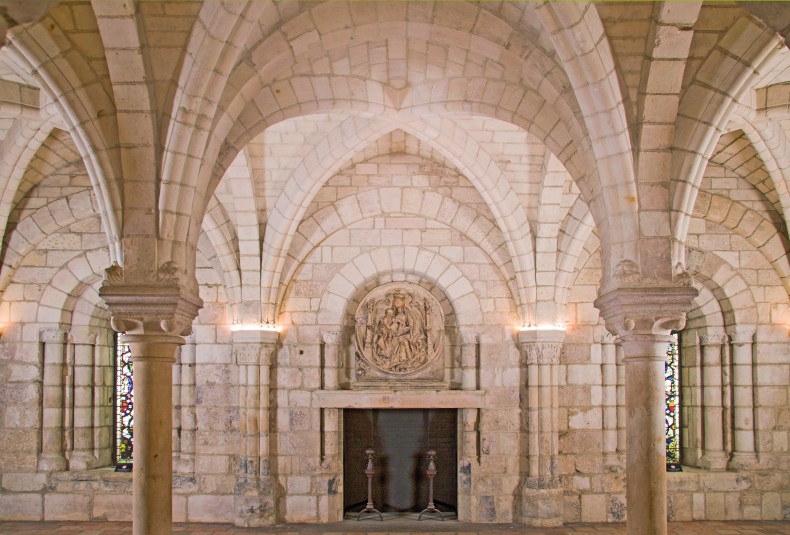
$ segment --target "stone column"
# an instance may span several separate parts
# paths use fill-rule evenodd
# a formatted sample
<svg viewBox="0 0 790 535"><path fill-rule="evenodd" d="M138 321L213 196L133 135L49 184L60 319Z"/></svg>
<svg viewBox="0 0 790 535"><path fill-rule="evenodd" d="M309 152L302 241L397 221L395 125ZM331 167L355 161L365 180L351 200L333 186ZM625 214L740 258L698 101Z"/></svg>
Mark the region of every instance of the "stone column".
<svg viewBox="0 0 790 535"><path fill-rule="evenodd" d="M721 334L700 335L700 342L702 347L703 419L704 436L703 441L703 455L701 459L701 467L710 470L726 470L728 460L724 450L722 388L722 345L725 337Z"/></svg>
<svg viewBox="0 0 790 535"><path fill-rule="evenodd" d="M92 334L73 337L74 360L73 385L73 447L69 462L70 469L77 470L94 468L98 463L95 453L94 442L95 431L94 426L94 413L95 409L94 396L95 386L94 382L95 370L96 335Z"/></svg>
<svg viewBox="0 0 790 535"><path fill-rule="evenodd" d="M123 269L116 265L106 270L106 280L100 290L100 295L108 305L112 314L112 325L115 330L123 333L122 342L129 344L134 365L135 415L133 487L133 535L169 535L172 531L172 377L176 348L184 343L183 336L191 333L191 324L202 304L196 292L196 282L190 287L183 287L177 277L180 269L170 261L159 267L152 282L135 281L141 276L125 278Z"/></svg>
<svg viewBox="0 0 790 535"><path fill-rule="evenodd" d="M270 370L278 339L277 331L235 331L234 336L234 353L239 372L240 406L240 428L241 448L237 470L237 480L234 492L235 525L243 527L258 527L274 524L276 520L276 485L270 470Z"/></svg>
<svg viewBox="0 0 790 535"><path fill-rule="evenodd" d="M195 452L196 417L195 398L195 374L196 350L194 333L186 338L186 344L181 347L180 360L181 381L179 386L180 392L179 400L181 405L179 413L180 419L180 450L175 459L175 471L184 474L194 474Z"/></svg>
<svg viewBox="0 0 790 535"><path fill-rule="evenodd" d="M322 386L323 390L337 390L339 386L340 356L340 345L342 341L342 332L338 327L337 329L321 331L321 334L324 346L323 353Z"/></svg>
<svg viewBox="0 0 790 535"><path fill-rule="evenodd" d="M618 409L617 396L617 381L618 375L616 349L613 336L607 332L600 340L601 352L601 362L603 415L603 452L608 464L612 461L616 460L615 455L618 450L618 424L617 413Z"/></svg>
<svg viewBox="0 0 790 535"><path fill-rule="evenodd" d="M666 457L664 403L664 373L667 346L672 340L671 331L681 329L685 323L685 313L691 308L693 298L698 294L694 288L685 286L657 287L641 286L614 289L600 296L594 303L606 321L607 329L616 334L623 349L626 372L626 430L627 450L626 459L627 527L629 535L667 535L667 522Z"/></svg>
<svg viewBox="0 0 790 535"><path fill-rule="evenodd" d="M464 330L461 334L462 343L461 348L462 390L478 390L478 349L479 337L478 333Z"/></svg>
<svg viewBox="0 0 790 535"><path fill-rule="evenodd" d="M43 345L43 383L42 387L43 407L41 455L38 464L38 469L42 471L60 471L66 469L67 463L64 454L64 369L66 357L66 332L58 329L51 329L41 332L41 338Z"/></svg>
<svg viewBox="0 0 790 535"><path fill-rule="evenodd" d="M561 525L563 520L563 491L558 474L559 388L558 365L565 331L528 330L520 332L522 378L526 378L525 391L521 397L521 410L527 412L527 422L528 462L527 473L523 476L521 510L523 522L528 525L546 527Z"/></svg>
<svg viewBox="0 0 790 535"><path fill-rule="evenodd" d="M733 400L732 404L734 427L733 454L729 462L729 468L734 470L753 469L758 462L755 447L754 419L753 368L753 349L754 329L737 329L729 333L732 347L731 359L732 363L732 390Z"/></svg>

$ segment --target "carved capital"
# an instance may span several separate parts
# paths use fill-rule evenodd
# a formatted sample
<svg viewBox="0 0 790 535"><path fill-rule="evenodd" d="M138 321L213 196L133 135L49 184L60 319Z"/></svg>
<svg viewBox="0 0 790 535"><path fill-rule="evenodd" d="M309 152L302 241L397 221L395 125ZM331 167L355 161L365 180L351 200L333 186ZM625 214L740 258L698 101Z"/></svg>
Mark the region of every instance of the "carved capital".
<svg viewBox="0 0 790 535"><path fill-rule="evenodd" d="M64 330L60 329L48 329L41 331L40 336L42 342L49 343L58 343L62 344L66 342L68 334L68 332Z"/></svg>
<svg viewBox="0 0 790 535"><path fill-rule="evenodd" d="M479 335L476 331L466 330L461 330L460 335L461 340L464 345L476 345L479 341Z"/></svg>
<svg viewBox="0 0 790 535"><path fill-rule="evenodd" d="M560 360L560 356L563 344L559 343L534 342L532 343L522 343L522 357L525 364L558 364Z"/></svg>
<svg viewBox="0 0 790 535"><path fill-rule="evenodd" d="M737 329L728 333L730 337L732 344L736 345L753 344L755 331L756 330L748 328L740 328L742 329Z"/></svg>
<svg viewBox="0 0 790 535"><path fill-rule="evenodd" d="M342 340L342 330L327 330L325 331L321 331L321 336L324 344L329 345L339 345Z"/></svg>
<svg viewBox="0 0 790 535"><path fill-rule="evenodd" d="M718 346L723 344L726 340L726 336L721 333L710 334L700 335L699 338L700 344L703 346Z"/></svg>
<svg viewBox="0 0 790 535"><path fill-rule="evenodd" d="M638 287L623 287L612 290L598 297L594 303L604 319L608 330L622 339L646 341L653 335L667 335L673 330L681 330L685 324L686 313L692 308L692 303L698 292L692 287L682 286L655 287L651 286L642 286Z"/></svg>
<svg viewBox="0 0 790 535"><path fill-rule="evenodd" d="M237 331L233 333L233 353L235 362L240 365L255 365L270 366L273 359L273 354L279 339L279 333L275 331Z"/></svg>
<svg viewBox="0 0 790 535"><path fill-rule="evenodd" d="M240 365L249 365L270 364L261 362L262 360L262 356L267 353L261 345L244 343L246 344L233 345L233 353L235 362Z"/></svg>
<svg viewBox="0 0 790 535"><path fill-rule="evenodd" d="M182 336L190 335L192 323L203 303L196 293L182 285L175 279L163 282L143 283L130 283L123 275L122 268L108 268L108 276L98 292L107 304L112 314L111 324L114 330L124 333L124 340L129 343L157 342L183 344Z"/></svg>

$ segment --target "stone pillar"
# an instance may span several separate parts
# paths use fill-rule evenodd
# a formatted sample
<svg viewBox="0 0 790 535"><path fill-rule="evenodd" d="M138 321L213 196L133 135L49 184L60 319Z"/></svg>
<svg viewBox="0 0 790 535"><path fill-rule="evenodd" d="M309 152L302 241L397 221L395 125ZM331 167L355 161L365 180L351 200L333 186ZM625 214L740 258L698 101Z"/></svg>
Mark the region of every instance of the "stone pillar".
<svg viewBox="0 0 790 535"><path fill-rule="evenodd" d="M95 455L94 439L95 435L94 420L95 402L94 398L95 386L94 382L95 370L96 334L90 334L86 336L73 336L74 361L73 382L73 423L72 434L73 440L72 451L69 461L69 469L74 470L81 470L97 467L98 461Z"/></svg>
<svg viewBox="0 0 790 535"><path fill-rule="evenodd" d="M729 333L732 346L731 360L732 364L732 391L733 399L732 406L734 426L733 454L729 462L729 468L734 470L753 469L758 462L755 447L754 419L753 368L753 345L754 329L737 329Z"/></svg>
<svg viewBox="0 0 790 535"><path fill-rule="evenodd" d="M461 332L461 357L462 379L461 389L465 390L478 390L478 349L479 337L478 333L465 330Z"/></svg>
<svg viewBox="0 0 790 535"><path fill-rule="evenodd" d="M43 383L42 387L43 407L41 455L38 464L38 469L42 471L60 471L66 469L67 463L64 454L64 383L66 352L66 332L58 329L52 329L41 332L41 338L43 345Z"/></svg>
<svg viewBox="0 0 790 535"><path fill-rule="evenodd" d="M342 473L339 446L341 442L340 409L320 408L320 455L321 469L335 474ZM342 330L339 326L333 329L320 331L323 343L322 384L323 390L336 390L340 388L340 373L342 365L341 352ZM339 490L341 477L336 475L329 480L327 487L327 497L326 518L328 522L334 522L341 521L343 517L342 491Z"/></svg>
<svg viewBox="0 0 790 535"><path fill-rule="evenodd" d="M243 527L258 527L274 524L276 520L276 485L270 470L270 370L278 339L277 331L235 331L233 340L235 360L239 370L240 408L240 428L241 448L237 470L237 479L234 493L235 525Z"/></svg>
<svg viewBox="0 0 790 535"><path fill-rule="evenodd" d="M133 535L169 535L172 531L172 417L172 377L176 348L184 343L183 336L191 333L191 324L202 304L196 292L196 282L190 287L182 286L177 277L180 270L173 262L167 262L158 269L150 282L135 280L149 277L134 273L126 279L123 269L116 265L106 270L106 279L100 290L100 295L111 309L113 329L123 333L122 341L130 346L134 368L135 408L133 491Z"/></svg>
<svg viewBox="0 0 790 535"><path fill-rule="evenodd" d="M526 421L528 450L527 455L527 473L523 475L521 510L523 522L528 525L545 527L560 526L563 520L563 491L558 474L559 388L558 365L565 331L528 330L520 332L522 378L526 379L525 391L521 397L521 410L527 413Z"/></svg>
<svg viewBox="0 0 790 535"><path fill-rule="evenodd" d="M323 355L322 386L324 390L337 390L339 387L340 355L340 347L342 340L342 332L338 327L337 329L321 331L321 334L324 346Z"/></svg>
<svg viewBox="0 0 790 535"><path fill-rule="evenodd" d="M702 351L703 428L704 432L703 443L703 455L701 459L701 467L710 470L726 470L728 460L724 450L722 387L722 345L725 337L721 334L713 334L700 336Z"/></svg>
<svg viewBox="0 0 790 535"><path fill-rule="evenodd" d="M656 287L641 286L614 289L600 296L594 303L606 321L607 329L616 334L623 349L626 372L625 386L627 455L626 459L627 527L629 535L667 535L667 507L664 399L664 376L667 345L672 341L671 330L681 330L685 323L685 314L691 307L697 292L694 288L686 286Z"/></svg>
<svg viewBox="0 0 790 535"><path fill-rule="evenodd" d="M616 349L613 336L607 333L600 339L601 355L602 396L603 408L602 421L603 433L603 452L608 464L615 459L615 455L618 450L618 422L617 381L618 377Z"/></svg>
<svg viewBox="0 0 790 535"><path fill-rule="evenodd" d="M180 358L180 383L178 387L180 391L179 401L181 406L179 412L180 422L176 423L180 426L180 450L175 459L175 469L177 473L188 474L194 473L195 453L196 418L195 397L195 374L196 350L194 333L186 338L186 344L181 347Z"/></svg>

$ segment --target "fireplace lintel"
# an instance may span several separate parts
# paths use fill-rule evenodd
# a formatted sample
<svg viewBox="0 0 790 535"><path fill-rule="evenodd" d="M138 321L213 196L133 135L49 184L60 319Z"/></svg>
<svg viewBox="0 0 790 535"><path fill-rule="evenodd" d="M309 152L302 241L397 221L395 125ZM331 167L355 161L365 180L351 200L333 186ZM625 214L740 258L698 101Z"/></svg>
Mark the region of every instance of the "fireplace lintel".
<svg viewBox="0 0 790 535"><path fill-rule="evenodd" d="M382 409L413 408L483 408L486 391L425 390L405 391L381 390L317 390L312 393L312 406L322 408L357 409L378 408Z"/></svg>

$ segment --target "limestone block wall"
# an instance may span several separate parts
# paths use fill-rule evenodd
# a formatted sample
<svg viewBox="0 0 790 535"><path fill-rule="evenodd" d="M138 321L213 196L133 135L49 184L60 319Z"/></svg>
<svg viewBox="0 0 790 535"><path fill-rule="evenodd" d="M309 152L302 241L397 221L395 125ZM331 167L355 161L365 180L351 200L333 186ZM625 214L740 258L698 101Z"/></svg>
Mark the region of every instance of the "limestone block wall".
<svg viewBox="0 0 790 535"><path fill-rule="evenodd" d="M474 522L518 522L521 516L519 495L528 451L519 407L526 388L519 370L515 270L501 220L490 211L480 191L448 164L401 133L393 133L380 145L360 153L328 180L306 207L286 255L278 288L280 337L270 371L271 432L265 437L268 473L274 475L277 519L287 522L329 522L342 517L342 408L330 402L328 373L334 373L337 392L352 392L354 310L366 293L380 284L404 281L422 286L437 297L447 318L448 390L416 397L423 406L438 406L448 398L459 399L459 518ZM17 230L7 241L20 260L0 303L0 318L6 322L0 352L0 518L130 520L131 476L113 472L110 466L112 361L109 315L95 292L108 261L106 240L83 176L74 169L41 181L31 173L28 190L34 196L12 218ZM777 272L780 230L725 202L730 176L714 187L711 173L711 191L703 191L690 224L689 266L700 294L684 331L684 473L669 475L670 519L787 519L790 504L787 333L781 324L787 313L786 293ZM542 300L556 306L567 329L558 365L559 397L558 473L563 489L563 521L622 521L626 518L624 408L621 356L592 304L601 281L600 243L594 231L578 238L572 229L585 226L585 211L565 173L557 169L551 199L540 196L526 178L516 189L524 204L546 203L555 218L568 216L557 241L578 239L574 263L560 265L568 287ZM242 214L230 212L223 221L216 206L211 226L200 242L196 272L204 305L174 368L174 520L232 522L240 459L240 380L232 328L239 311L261 307L258 301L237 302L225 262L228 253L215 238L234 222L243 243ZM747 432L734 413L746 406L734 397L733 342L743 331L750 334L755 465L718 470L705 468L705 377L702 369L703 337L721 336L722 449L729 456L737 450L734 438ZM534 153L514 157L506 171L512 175L537 173ZM270 167L279 176L303 155L297 150L307 133L292 131L293 154ZM484 143L516 145L520 134L510 133ZM473 344L473 373L463 366L464 345ZM399 398L365 397L366 403L395 406ZM338 369L325 367L327 351L338 351ZM45 214L59 221L64 230L50 232ZM759 198L748 206L765 215L767 204ZM482 137L486 126L472 121L466 125ZM233 189L222 185L218 195L232 196ZM276 197L268 191L267 211ZM541 265L539 275L553 271Z"/></svg>

